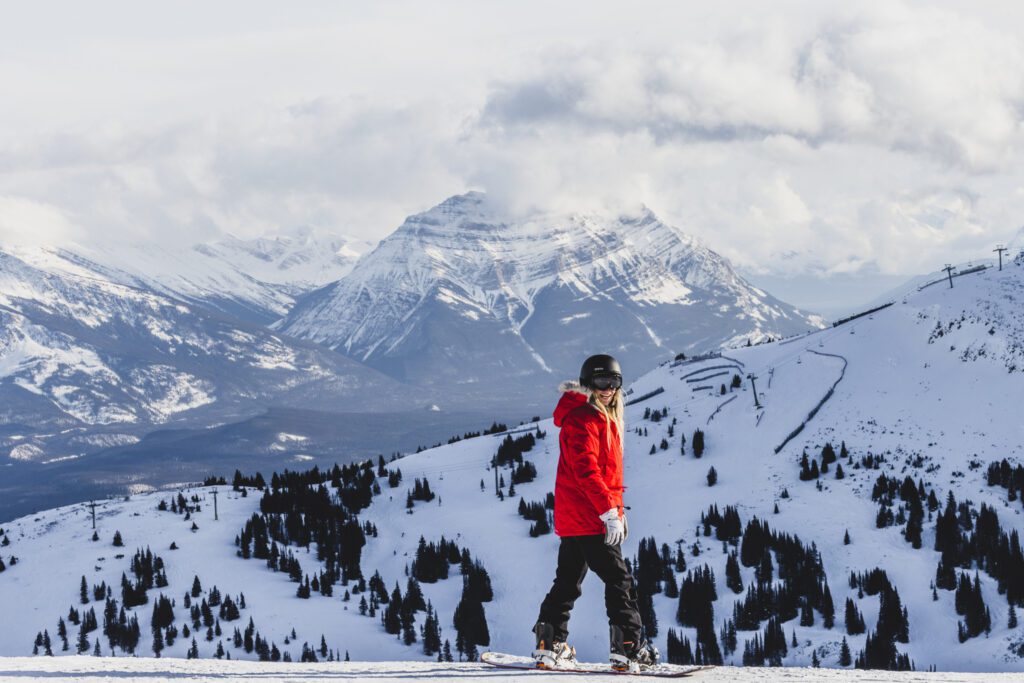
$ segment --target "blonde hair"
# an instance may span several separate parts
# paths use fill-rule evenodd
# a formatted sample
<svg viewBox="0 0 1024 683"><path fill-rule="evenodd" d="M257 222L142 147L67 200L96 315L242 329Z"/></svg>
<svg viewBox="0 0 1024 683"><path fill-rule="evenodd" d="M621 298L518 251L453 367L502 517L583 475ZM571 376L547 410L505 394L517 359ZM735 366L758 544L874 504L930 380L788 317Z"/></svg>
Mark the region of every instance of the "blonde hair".
<svg viewBox="0 0 1024 683"><path fill-rule="evenodd" d="M616 422L620 439L624 445L624 402L621 388L616 389L608 406L603 405L593 390L588 387L585 389L589 396L588 402L603 414L607 420Z"/></svg>

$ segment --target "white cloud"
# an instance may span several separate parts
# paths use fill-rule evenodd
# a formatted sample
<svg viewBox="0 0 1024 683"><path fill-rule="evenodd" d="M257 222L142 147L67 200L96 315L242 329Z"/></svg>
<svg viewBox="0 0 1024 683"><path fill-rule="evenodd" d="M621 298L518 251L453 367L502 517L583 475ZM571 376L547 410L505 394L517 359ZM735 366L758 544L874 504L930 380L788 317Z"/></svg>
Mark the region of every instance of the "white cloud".
<svg viewBox="0 0 1024 683"><path fill-rule="evenodd" d="M71 238L77 231L76 226L59 208L22 197L0 195L0 244L7 242L38 245L59 243Z"/></svg>
<svg viewBox="0 0 1024 683"><path fill-rule="evenodd" d="M0 240L45 235L95 239L200 240L226 232L249 236L305 224L379 239L406 216L469 188L487 189L513 211L646 204L752 272L768 274L911 273L987 250L1016 231L1024 205L1024 171L1017 162L1024 150L1024 54L1016 27L1024 24L1016 5L977 7L970 4L750 2L714 12L688 5L638 2L625 14L619 4L526 2L497 8L458 3L401 3L357 13L330 2L284 16L259 3L207 7L187 4L158 31L128 4L117 12L80 15L71 34L33 14L21 22L50 39L41 43L31 30L0 29L0 76L9 106L0 115ZM186 20L202 10L205 22Z"/></svg>

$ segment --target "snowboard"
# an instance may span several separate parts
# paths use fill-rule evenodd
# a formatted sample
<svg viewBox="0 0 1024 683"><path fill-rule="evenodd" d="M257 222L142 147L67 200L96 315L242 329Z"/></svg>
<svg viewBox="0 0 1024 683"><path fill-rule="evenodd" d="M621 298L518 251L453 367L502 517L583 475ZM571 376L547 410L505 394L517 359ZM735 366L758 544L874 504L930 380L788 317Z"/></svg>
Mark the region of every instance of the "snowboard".
<svg viewBox="0 0 1024 683"><path fill-rule="evenodd" d="M597 664L579 662L571 668L543 669L537 668L536 663L532 658L528 657L488 651L481 655L480 661L493 666L501 668L527 670L548 673L600 674L640 676L667 678L682 678L712 667L706 666L689 666L669 664L660 664L649 670L638 672L621 672L611 669L608 663Z"/></svg>

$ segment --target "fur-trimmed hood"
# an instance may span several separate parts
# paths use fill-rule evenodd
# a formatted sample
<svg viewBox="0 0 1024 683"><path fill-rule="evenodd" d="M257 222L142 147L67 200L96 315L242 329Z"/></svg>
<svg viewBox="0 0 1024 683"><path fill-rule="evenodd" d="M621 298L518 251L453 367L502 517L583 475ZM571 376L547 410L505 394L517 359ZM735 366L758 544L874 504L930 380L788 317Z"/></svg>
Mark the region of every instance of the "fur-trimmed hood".
<svg viewBox="0 0 1024 683"><path fill-rule="evenodd" d="M573 392L589 396L591 392L580 384L578 380L565 380L559 384L558 389L559 393Z"/></svg>
<svg viewBox="0 0 1024 683"><path fill-rule="evenodd" d="M566 416L573 410L588 403L590 396L590 392L577 381L573 380L568 380L563 382L558 386L561 393L561 397L553 413L554 425L560 428Z"/></svg>

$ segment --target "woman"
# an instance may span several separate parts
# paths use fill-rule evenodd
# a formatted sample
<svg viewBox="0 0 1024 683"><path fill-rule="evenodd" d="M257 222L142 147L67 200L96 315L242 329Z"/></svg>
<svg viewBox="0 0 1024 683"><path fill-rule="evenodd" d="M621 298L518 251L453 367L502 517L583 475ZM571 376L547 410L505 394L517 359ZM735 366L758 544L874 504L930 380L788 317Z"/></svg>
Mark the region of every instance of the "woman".
<svg viewBox="0 0 1024 683"><path fill-rule="evenodd" d="M565 382L560 388L563 393L554 412L554 424L561 429L559 440L560 452L555 487L554 527L561 541L553 586L543 601L534 631L536 639L535 659L539 668L571 667L575 662L575 651L567 642L569 615L589 568L605 583L605 603L610 626L611 666L617 671L638 671L650 668L657 662L659 651L642 638L642 626L630 567L623 559L620 546L628 532L622 499L623 484L622 465L624 410L621 391L622 377L618 362L610 355L595 355L584 361L578 382Z"/></svg>

